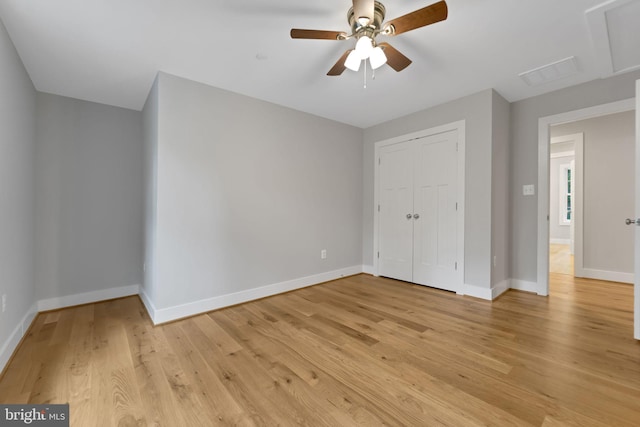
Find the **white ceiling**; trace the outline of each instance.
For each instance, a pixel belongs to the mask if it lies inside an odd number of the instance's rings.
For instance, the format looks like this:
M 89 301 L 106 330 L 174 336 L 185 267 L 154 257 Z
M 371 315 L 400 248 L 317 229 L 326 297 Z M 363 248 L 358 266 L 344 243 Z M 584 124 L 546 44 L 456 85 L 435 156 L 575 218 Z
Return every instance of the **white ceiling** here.
M 346 70 L 341 77 L 327 77 L 326 73 L 346 49 L 353 47 L 354 41 L 291 40 L 288 33 L 292 27 L 349 32 L 346 14 L 352 3 L 348 0 L 301 1 L 296 0 L 1 0 L 0 15 L 36 88 L 41 91 L 138 110 L 142 108 L 157 70 L 364 128 L 488 88 L 494 88 L 510 102 L 602 77 L 584 11 L 602 4 L 603 0 L 448 0 L 449 18 L 445 21 L 393 37 L 382 37 L 414 62 L 399 74 L 386 65 L 376 71 L 376 78 L 363 89 L 363 74 Z M 519 74 L 574 55 L 579 73 L 555 81 L 535 86 L 528 86 Z M 387 21 L 431 4 L 436 0 L 386 0 Z

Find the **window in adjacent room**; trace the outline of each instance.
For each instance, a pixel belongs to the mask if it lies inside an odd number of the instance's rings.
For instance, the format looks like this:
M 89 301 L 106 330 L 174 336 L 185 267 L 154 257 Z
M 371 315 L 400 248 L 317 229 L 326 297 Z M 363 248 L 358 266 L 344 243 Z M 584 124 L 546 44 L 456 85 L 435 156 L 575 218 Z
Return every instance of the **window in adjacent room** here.
M 572 217 L 573 197 L 573 189 L 574 185 L 573 178 L 573 170 L 570 163 L 565 163 L 560 165 L 559 170 L 559 225 L 570 225 Z

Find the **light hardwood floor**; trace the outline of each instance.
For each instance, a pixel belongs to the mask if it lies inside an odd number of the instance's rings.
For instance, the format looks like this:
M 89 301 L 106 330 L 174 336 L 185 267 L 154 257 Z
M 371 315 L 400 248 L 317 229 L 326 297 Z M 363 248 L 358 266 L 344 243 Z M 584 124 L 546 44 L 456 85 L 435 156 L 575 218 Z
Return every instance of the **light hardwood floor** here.
M 550 248 L 549 253 L 550 257 L 549 270 L 552 273 L 557 273 L 574 275 L 574 255 L 571 254 L 569 245 L 561 244 L 550 244 Z
M 640 344 L 632 339 L 632 286 L 581 279 L 578 287 L 571 276 L 552 274 L 550 298 L 510 290 L 493 303 L 387 279 L 360 275 L 154 327 L 137 296 L 40 314 L 0 382 L 0 403 L 70 403 L 72 426 L 149 425 L 180 426 L 241 425 L 347 426 L 351 425 L 466 426 L 638 426 L 640 422 Z

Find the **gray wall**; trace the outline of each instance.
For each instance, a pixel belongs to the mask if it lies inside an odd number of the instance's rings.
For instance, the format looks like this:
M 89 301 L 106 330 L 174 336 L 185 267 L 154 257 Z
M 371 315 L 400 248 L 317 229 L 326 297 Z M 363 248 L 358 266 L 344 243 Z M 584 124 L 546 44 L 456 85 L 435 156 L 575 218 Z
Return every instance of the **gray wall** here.
M 155 306 L 159 309 L 348 267 L 361 266 L 362 160 L 362 131 L 356 128 L 162 73 L 158 85 L 157 212 L 155 279 Z M 328 259 L 320 260 L 320 249 L 328 250 Z
M 35 138 L 34 127 L 36 108 L 36 92 L 2 23 L 0 22 L 0 270 L 0 295 L 7 294 L 7 310 L 0 314 L 0 350 L 7 344 L 6 353 L 0 352 L 0 371 L 17 342 L 8 342 L 11 335 L 34 304 L 34 278 L 33 274 L 34 246 L 34 154 Z
M 36 278 L 38 300 L 137 284 L 142 282 L 143 220 L 142 129 L 140 112 L 77 100 L 54 95 L 39 93 L 37 97 L 36 198 Z
M 640 71 L 637 71 L 606 79 L 597 80 L 513 103 L 511 107 L 511 183 L 512 259 L 511 277 L 516 279 L 532 282 L 537 281 L 537 196 L 522 196 L 522 184 L 537 184 L 538 166 L 537 162 L 538 148 L 538 119 L 544 117 L 635 97 L 635 81 L 640 79 Z
M 551 137 L 584 132 L 584 223 L 583 248 L 584 268 L 616 272 L 633 273 L 634 236 L 633 229 L 624 223 L 625 218 L 632 218 L 635 210 L 634 180 L 635 162 L 635 111 L 629 111 L 551 127 Z
M 486 90 L 479 93 L 390 121 L 364 130 L 364 158 L 363 227 L 363 263 L 372 267 L 373 262 L 374 170 L 375 142 L 380 141 L 461 120 L 466 120 L 465 233 L 465 284 L 489 288 L 491 285 L 491 251 L 492 229 L 491 225 L 492 131 L 492 106 L 494 90 Z
M 491 221 L 492 237 L 491 245 L 492 259 L 492 267 L 491 282 L 492 286 L 497 285 L 510 279 L 510 191 L 509 172 L 510 166 L 509 159 L 510 144 L 509 140 L 510 114 L 510 103 L 499 94 L 493 90 L 492 111 L 492 165 L 491 169 L 492 175 L 491 181 L 492 191 L 491 195 L 492 211 Z

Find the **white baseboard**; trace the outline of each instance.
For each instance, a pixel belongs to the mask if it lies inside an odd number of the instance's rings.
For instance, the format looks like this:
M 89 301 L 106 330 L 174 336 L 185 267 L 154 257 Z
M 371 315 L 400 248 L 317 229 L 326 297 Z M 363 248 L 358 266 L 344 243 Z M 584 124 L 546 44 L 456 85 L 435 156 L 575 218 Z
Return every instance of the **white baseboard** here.
M 78 305 L 135 295 L 139 293 L 140 285 L 130 285 L 121 287 L 113 288 L 90 292 L 82 293 L 61 297 L 39 300 L 37 303 L 38 312 L 53 310 Z
M 462 294 L 486 300 L 493 300 L 510 289 L 532 292 L 540 295 L 544 295 L 537 283 L 516 279 L 506 279 L 493 286 L 492 288 L 487 288 L 465 284 Z
M 37 313 L 36 306 L 35 304 L 29 308 L 21 320 L 7 339 L 0 348 L 0 372 L 2 372 L 16 349 L 22 338 L 24 336 L 36 315 Z
M 509 280 L 505 280 L 495 285 L 491 288 L 487 288 L 474 285 L 465 284 L 463 290 L 462 294 L 485 300 L 492 301 L 500 295 L 508 290 L 510 286 Z
M 143 302 L 149 313 L 154 324 L 160 324 L 218 309 L 229 306 L 283 293 L 347 276 L 353 275 L 361 273 L 363 269 L 362 265 L 358 265 L 324 273 L 260 287 L 237 292 L 175 306 L 157 309 L 153 305 L 146 296 L 143 296 Z
M 586 268 L 582 268 L 582 277 L 594 279 L 601 280 L 633 284 L 635 279 L 634 274 L 629 273 L 601 270 Z
M 518 279 L 510 279 L 510 288 L 513 289 L 518 290 L 535 293 L 539 295 L 544 295 L 544 292 L 536 282 L 531 282 Z
M 155 319 L 155 315 L 157 311 L 155 306 L 145 291 L 144 286 L 140 286 L 139 292 L 139 296 L 144 305 L 146 310 L 154 325 L 160 323 Z
M 374 275 L 374 267 L 371 265 L 363 265 L 362 268 L 362 272 L 366 274 L 373 275 Z
M 572 240 L 568 239 L 550 238 L 550 243 L 553 244 L 557 244 L 570 245 Z
M 491 300 L 495 299 L 499 296 L 505 292 L 510 289 L 510 280 L 506 279 L 493 286 L 491 289 Z
M 492 289 L 478 286 L 474 285 L 464 284 L 462 294 L 465 295 L 486 300 L 492 300 Z

